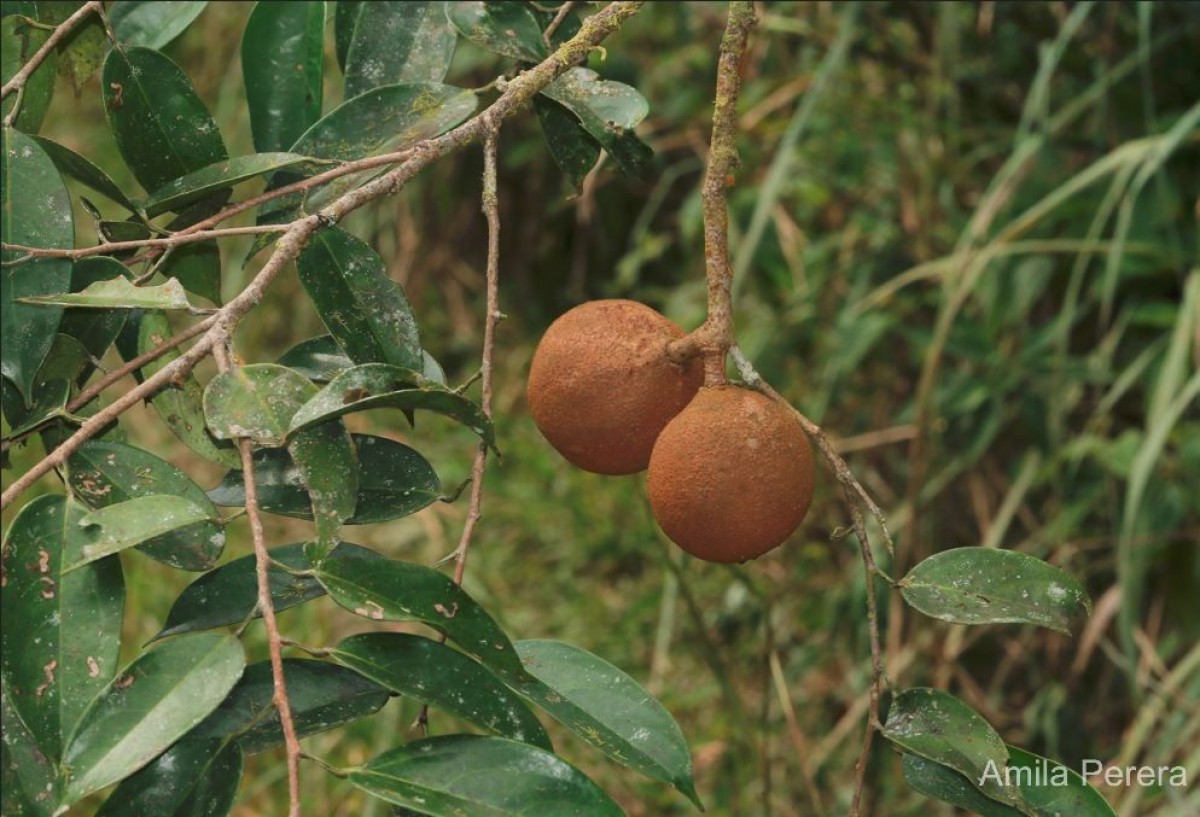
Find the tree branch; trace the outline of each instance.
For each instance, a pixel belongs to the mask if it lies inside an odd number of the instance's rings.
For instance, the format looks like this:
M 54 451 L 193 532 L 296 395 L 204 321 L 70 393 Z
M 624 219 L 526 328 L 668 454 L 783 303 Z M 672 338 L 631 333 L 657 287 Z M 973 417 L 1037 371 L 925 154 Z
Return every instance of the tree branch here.
M 0 249 L 27 253 L 17 258 L 3 262 L 3 266 L 14 266 L 40 258 L 63 258 L 75 260 L 98 255 L 108 255 L 115 252 L 146 248 L 170 248 L 189 243 L 235 236 L 285 232 L 289 225 L 258 225 L 205 231 L 194 233 L 180 232 L 165 237 L 113 242 L 106 241 L 91 247 L 68 249 L 42 248 L 18 244 L 0 243 Z
M 25 64 L 0 88 L 0 99 L 4 99 L 14 92 L 22 91 L 29 78 L 45 60 L 51 51 L 88 16 L 102 11 L 102 2 L 98 0 L 90 0 L 60 24 Z M 21 106 L 17 103 L 4 119 L 4 127 L 11 126 Z

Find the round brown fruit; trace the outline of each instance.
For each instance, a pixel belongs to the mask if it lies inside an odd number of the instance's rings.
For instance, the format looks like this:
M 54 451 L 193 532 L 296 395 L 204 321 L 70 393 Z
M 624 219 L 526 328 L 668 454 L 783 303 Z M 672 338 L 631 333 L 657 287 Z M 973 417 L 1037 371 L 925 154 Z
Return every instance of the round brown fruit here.
M 667 425 L 654 446 L 648 470 L 648 492 L 654 516 L 668 537 L 691 555 L 713 562 L 733 563 L 753 559 L 781 544 L 800 524 L 810 504 L 814 487 L 814 465 L 811 450 L 804 432 L 788 408 L 753 390 L 729 385 L 702 388 L 690 404 Z
M 651 308 L 630 300 L 600 300 L 585 303 L 564 313 L 549 327 L 535 351 L 528 381 L 528 402 L 539 431 L 569 462 L 585 470 L 608 475 L 630 474 L 646 469 L 655 440 L 666 424 L 688 404 L 704 379 L 702 365 L 698 359 L 681 366 L 667 358 L 667 344 L 685 335 L 679 327 Z

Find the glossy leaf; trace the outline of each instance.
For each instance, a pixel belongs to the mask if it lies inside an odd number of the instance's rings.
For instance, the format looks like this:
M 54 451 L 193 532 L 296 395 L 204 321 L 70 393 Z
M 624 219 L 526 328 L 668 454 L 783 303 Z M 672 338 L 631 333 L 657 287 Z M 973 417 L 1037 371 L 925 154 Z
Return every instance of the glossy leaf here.
M 576 67 L 569 70 L 545 88 L 542 93 L 568 110 L 578 119 L 582 128 L 606 150 L 626 173 L 635 176 L 645 176 L 651 168 L 653 153 L 634 133 L 635 126 L 644 119 L 648 112 L 648 103 L 636 89 L 622 83 L 600 79 L 597 73 L 587 68 Z
M 331 335 L 321 335 L 300 342 L 285 352 L 278 360 L 278 364 L 293 369 L 311 380 L 318 382 L 327 382 L 335 375 L 354 366 L 354 361 L 347 356 Z
M 139 241 L 149 239 L 152 235 L 150 228 L 138 217 L 125 220 L 101 220 L 97 222 L 97 229 L 103 239 L 110 242 Z M 123 258 L 132 256 L 133 250 L 125 250 L 123 251 L 114 251 L 114 255 Z
M 227 158 L 227 152 L 217 125 L 181 69 L 163 53 L 147 48 L 136 47 L 127 49 L 112 49 L 105 61 L 102 74 L 102 88 L 105 111 L 122 157 L 145 190 L 157 190 L 173 180 Z
M 175 309 L 192 310 L 182 285 L 173 279 L 159 286 L 136 286 L 127 278 L 119 277 L 92 283 L 80 292 L 27 297 L 20 299 L 24 303 L 97 309 Z
M 59 73 L 70 78 L 77 96 L 99 67 L 108 47 L 108 41 L 102 24 L 97 15 L 91 14 L 60 41 L 57 47 Z M 84 4 L 84 0 L 37 0 L 38 18 L 42 23 L 56 26 L 77 11 Z
M 163 276 L 176 279 L 188 291 L 217 304 L 221 304 L 221 256 L 216 240 L 186 244 L 176 247 L 163 262 L 160 271 Z
M 522 2 L 474 2 L 460 1 L 447 4 L 447 16 L 463 36 L 475 43 L 495 53 L 508 57 L 529 62 L 538 62 L 548 56 L 548 50 L 542 38 L 542 30 L 531 10 Z
M 46 153 L 60 173 L 70 177 L 119 204 L 131 212 L 137 212 L 137 207 L 112 180 L 109 175 L 89 159 L 65 146 L 41 136 L 34 136 L 33 138 Z
M 389 277 L 382 259 L 371 247 L 347 232 L 335 228 L 321 231 L 312 237 L 296 261 L 299 277 L 327 329 L 349 356 L 358 363 L 381 362 L 419 370 L 423 363 L 417 325 L 410 306 L 401 287 Z
M 56 772 L 54 765 L 40 750 L 31 732 L 11 704 L 6 680 L 0 679 L 0 728 L 4 736 L 0 743 L 0 812 L 7 817 L 51 817 L 55 807 L 54 791 Z
M 258 2 L 254 6 L 244 32 L 241 46 L 243 75 L 255 149 L 261 152 L 286 150 L 320 117 L 323 91 L 323 38 L 325 19 L 325 2 Z
M 64 312 L 60 325 L 60 332 L 77 339 L 92 357 L 100 359 L 112 344 L 124 325 L 128 313 L 120 310 L 104 310 L 67 308 Z M 103 256 L 94 256 L 75 261 L 72 269 L 70 290 L 78 293 L 92 284 L 125 276 L 129 270 L 114 258 Z
M 32 406 L 27 406 L 16 391 L 5 391 L 5 415 L 11 425 L 10 435 L 16 437 L 38 428 L 54 418 L 66 415 L 65 408 L 71 392 L 71 379 L 59 378 L 48 381 L 39 378 L 34 387 Z M 62 337 L 56 335 L 56 340 Z M 4 383 L 9 383 L 6 377 Z
M 6 624 L 1 632 L 0 664 L 8 701 L 34 739 L 40 752 L 54 762 L 60 758 L 65 737 L 96 693 L 103 689 L 116 672 L 124 603 L 124 582 L 119 562 L 110 558 L 64 576 L 64 567 L 78 560 L 91 537 L 77 525 L 85 509 L 61 496 L 49 495 L 36 498 L 23 508 L 9 527 L 3 547 L 5 589 L 0 596 L 0 611 Z
M 533 103 L 547 146 L 560 169 L 577 190 L 582 187 L 584 179 L 599 159 L 600 145 L 583 127 L 575 116 L 565 107 L 540 93 L 534 98 Z
M 49 36 L 49 32 L 26 24 L 22 18 L 14 14 L 7 14 L 0 22 L 0 83 L 7 83 L 33 56 Z M 12 124 L 20 131 L 31 134 L 38 132 L 52 99 L 57 65 L 56 56 L 52 51 L 48 57 L 32 74 L 26 82 L 21 99 L 21 108 Z M 5 98 L 0 109 L 0 114 L 7 117 L 16 101 L 15 94 Z M 32 7 L 23 12 L 27 16 L 36 18 L 36 13 Z
M 988 798 L 979 791 L 973 782 L 959 772 L 935 762 L 913 754 L 904 754 L 902 762 L 903 773 L 907 783 L 918 792 L 967 810 L 979 817 L 1023 817 L 1023 811 Z
M 438 629 L 486 666 L 499 671 L 522 674 L 522 667 L 514 647 L 502 630 L 486 611 L 447 576 L 429 567 L 401 561 L 365 559 L 336 551 L 317 568 L 317 577 L 334 601 L 351 612 L 372 620 L 416 620 Z
M 226 467 L 240 467 L 240 456 L 232 444 L 220 442 L 207 431 L 203 407 L 203 390 L 193 373 L 189 373 L 182 378 L 178 378 L 151 398 L 151 404 L 176 437 L 185 443 L 194 453 Z M 138 353 L 143 354 L 159 346 L 171 337 L 171 328 L 164 312 L 141 312 L 138 330 Z M 183 354 L 176 347 L 141 368 L 143 376 L 149 377 Z
M 425 410 L 444 415 L 467 426 L 485 442 L 494 448 L 494 432 L 491 422 L 474 403 L 441 385 L 425 379 L 410 370 L 386 364 L 365 364 L 339 374 L 296 412 L 292 419 L 291 433 L 348 413 L 379 408 L 391 408 L 405 410 Z
M 371 715 L 386 703 L 389 697 L 387 690 L 357 673 L 331 663 L 304 659 L 284 659 L 284 675 L 293 721 L 299 738 L 343 725 Z M 284 744 L 278 714 L 273 705 L 274 687 L 272 669 L 269 660 L 248 665 L 237 684 L 216 710 L 190 733 L 189 738 L 234 738 L 248 755 Z
M 1021 799 L 1018 791 L 986 775 L 989 768 L 1004 769 L 1008 760 L 1007 747 L 994 730 L 980 715 L 952 695 L 932 688 L 915 688 L 902 691 L 893 700 L 882 735 L 903 751 L 920 756 L 953 769 L 973 781 L 982 781 L 977 787 L 989 798 L 1015 807 L 1020 807 Z
M 365 4 L 362 0 L 338 0 L 335 5 L 335 50 L 339 68 L 344 71 L 349 50 L 351 45 L 360 11 Z
M 94 561 L 157 538 L 164 534 L 203 522 L 215 522 L 210 502 L 207 507 L 182 497 L 168 495 L 145 495 L 86 513 L 79 523 L 82 527 L 94 527 L 89 543 L 83 547 L 80 557 L 68 566 L 69 571 Z
M 310 499 L 318 537 L 307 544 L 309 560 L 316 565 L 338 544 L 342 524 L 354 515 L 359 487 L 359 467 L 353 442 L 343 423 L 339 421 L 322 424 L 293 435 L 287 446 L 288 453 L 300 473 L 303 485 Z
M 204 410 L 209 429 L 219 439 L 249 438 L 259 445 L 280 446 L 284 444 L 292 417 L 316 392 L 316 388 L 304 377 L 286 368 L 273 364 L 251 364 L 220 373 L 210 381 L 204 393 Z
M 207 197 L 218 191 L 227 190 L 244 181 L 282 169 L 312 164 L 318 160 L 292 153 L 278 152 L 274 153 L 259 153 L 223 160 L 173 180 L 153 192 L 142 205 L 146 215 L 151 218 L 170 211 L 178 211 Z
M 243 772 L 243 753 L 237 743 L 225 744 L 219 740 L 194 740 L 190 736 L 173 745 L 147 765 L 120 783 L 97 812 L 96 817 L 222 817 L 228 813 L 234 802 Z
M 158 643 L 142 653 L 91 703 L 68 742 L 64 755 L 63 805 L 72 804 L 88 794 L 120 780 L 147 764 L 212 712 L 234 686 L 246 665 L 240 642 L 233 636 L 198 632 Z
M 1058 817 L 1065 814 L 1074 817 L 1118 817 L 1110 804 L 1075 771 L 1060 764 L 1009 744 L 1009 767 L 1013 769 L 1025 802 L 1037 817 Z
M 927 615 L 941 620 L 964 624 L 1031 623 L 1069 634 L 1072 625 L 1090 614 L 1091 602 L 1084 588 L 1069 574 L 1035 557 L 1020 552 L 988 548 L 968 547 L 939 552 L 919 563 L 899 583 L 901 593 L 909 604 Z
M 462 653 L 430 639 L 406 633 L 380 632 L 355 635 L 341 641 L 330 653 L 333 659 L 394 692 L 436 707 L 493 733 L 553 750 L 549 737 L 532 711 L 491 672 Z
M 251 554 L 231 561 L 205 574 L 182 591 L 173 604 L 163 629 L 155 638 L 237 624 L 262 615 L 257 609 L 257 580 L 255 556 Z M 314 577 L 296 575 L 272 564 L 268 569 L 269 586 L 274 608 L 278 612 L 325 595 L 325 590 Z M 311 565 L 305 553 L 304 542 L 271 548 L 270 555 L 272 560 L 295 570 L 307 570 Z M 335 552 L 346 552 L 361 558 L 383 558 L 374 551 L 343 541 Z
M 345 70 L 345 95 L 348 99 L 378 87 L 402 82 L 425 81 L 441 82 L 449 69 L 458 35 L 446 20 L 446 2 L 439 2 L 365 3 L 359 11 L 355 35 L 348 51 Z
M 3 128 L 0 172 L 4 217 L 0 223 L 0 237 L 4 242 L 46 248 L 69 249 L 74 247 L 74 229 L 70 199 L 66 187 L 50 159 L 35 141 L 13 128 Z M 28 403 L 36 373 L 51 345 L 62 316 L 62 308 L 42 307 L 18 302 L 21 298 L 69 291 L 72 263 L 65 259 L 43 258 L 0 269 L 0 373 L 9 378 Z M 0 256 L 7 262 L 21 255 L 18 251 L 4 250 Z
M 369 524 L 388 521 L 410 515 L 440 498 L 440 483 L 431 465 L 414 449 L 386 438 L 366 435 L 352 435 L 358 458 L 358 490 L 355 513 L 344 524 Z M 305 519 L 312 519 L 312 505 L 303 485 L 303 477 L 287 452 L 280 449 L 263 449 L 254 453 L 256 487 L 261 511 Z M 245 504 L 244 484 L 240 470 L 231 470 L 207 496 L 218 505 L 236 507 Z
M 160 50 L 181 34 L 199 15 L 207 5 L 206 0 L 123 0 L 115 4 L 109 14 L 110 22 L 118 40 L 127 48 L 137 46 Z
M 350 770 L 347 779 L 355 786 L 390 803 L 402 805 L 436 817 L 455 817 L 466 814 L 493 817 L 536 817 L 540 815 L 576 814 L 591 817 L 619 817 L 625 813 L 591 780 L 557 756 L 538 747 L 504 738 L 467 735 L 449 735 L 416 741 L 378 756 L 362 767 Z
M 82 445 L 68 460 L 68 482 L 74 495 L 92 508 L 103 508 L 137 498 L 155 495 L 171 495 L 182 498 L 205 511 L 205 520 L 153 538 L 137 547 L 144 554 L 177 568 L 195 571 L 209 569 L 221 555 L 225 541 L 225 534 L 217 512 L 203 490 L 175 466 L 140 448 L 113 441 L 91 440 Z
M 544 640 L 517 641 L 516 647 L 527 674 L 524 678 L 507 680 L 513 688 L 555 718 L 575 734 L 598 748 L 614 760 L 652 778 L 669 783 L 701 808 L 695 789 L 690 752 L 679 726 L 667 710 L 637 682 L 618 668 L 585 650 L 563 642 Z

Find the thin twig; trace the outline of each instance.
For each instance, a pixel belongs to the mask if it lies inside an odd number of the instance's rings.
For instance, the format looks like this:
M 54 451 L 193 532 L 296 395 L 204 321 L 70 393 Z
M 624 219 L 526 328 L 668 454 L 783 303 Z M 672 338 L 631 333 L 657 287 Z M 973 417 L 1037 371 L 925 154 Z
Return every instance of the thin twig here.
M 79 25 L 82 20 L 91 14 L 102 10 L 102 2 L 98 0 L 90 0 L 60 24 L 25 64 L 0 88 L 0 99 L 6 98 L 12 93 L 23 89 L 30 77 L 59 43 Z M 4 127 L 11 126 L 19 109 L 19 105 L 15 105 L 4 120 Z
M 218 330 L 227 336 L 263 296 L 288 263 L 296 258 L 311 234 L 323 224 L 340 221 L 346 215 L 374 199 L 397 192 L 429 164 L 488 135 L 562 73 L 586 59 L 592 47 L 604 40 L 640 9 L 644 2 L 614 2 L 586 20 L 577 35 L 560 47 L 550 57 L 509 81 L 503 94 L 477 116 L 441 136 L 413 145 L 410 159 L 380 177 L 339 197 L 319 214 L 293 220 L 276 244 L 273 254 L 244 290 L 216 313 L 216 323 L 192 348 L 83 424 L 72 436 L 31 468 L 0 495 L 0 509 L 7 507 L 36 481 L 61 464 L 84 443 L 130 407 L 169 383 L 172 378 L 184 375 L 211 352 Z
M 3 262 L 3 266 L 14 266 L 40 258 L 63 258 L 75 260 L 88 257 L 141 248 L 172 248 L 180 245 L 207 240 L 236 236 L 286 232 L 288 224 L 237 227 L 196 233 L 178 233 L 165 237 L 102 243 L 89 247 L 69 249 L 45 248 L 6 243 L 0 244 L 0 249 L 26 253 L 22 256 Z
M 575 0 L 566 0 L 558 9 L 553 19 L 548 25 L 543 33 L 543 40 L 548 47 L 552 47 L 552 35 L 561 25 L 574 6 L 576 5 Z

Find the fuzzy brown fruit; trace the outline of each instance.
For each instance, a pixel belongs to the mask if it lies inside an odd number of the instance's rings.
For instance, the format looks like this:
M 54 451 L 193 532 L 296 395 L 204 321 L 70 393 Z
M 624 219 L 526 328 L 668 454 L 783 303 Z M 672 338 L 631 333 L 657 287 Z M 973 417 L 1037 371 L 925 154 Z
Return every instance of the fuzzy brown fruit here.
M 814 464 L 808 439 L 789 409 L 759 393 L 736 385 L 703 387 L 689 405 L 666 426 L 654 446 L 648 470 L 648 492 L 654 516 L 668 537 L 691 555 L 713 562 L 733 563 L 753 559 L 781 544 L 798 527 L 811 503 L 814 485 Z
M 577 467 L 600 474 L 617 475 L 634 473 L 646 469 L 655 440 L 666 424 L 690 402 L 703 380 L 702 364 L 696 359 L 681 367 L 667 357 L 667 344 L 685 335 L 679 327 L 651 308 L 630 300 L 600 300 L 585 303 L 564 313 L 549 327 L 535 351 L 528 381 L 528 403 L 537 426 L 552 446 Z

